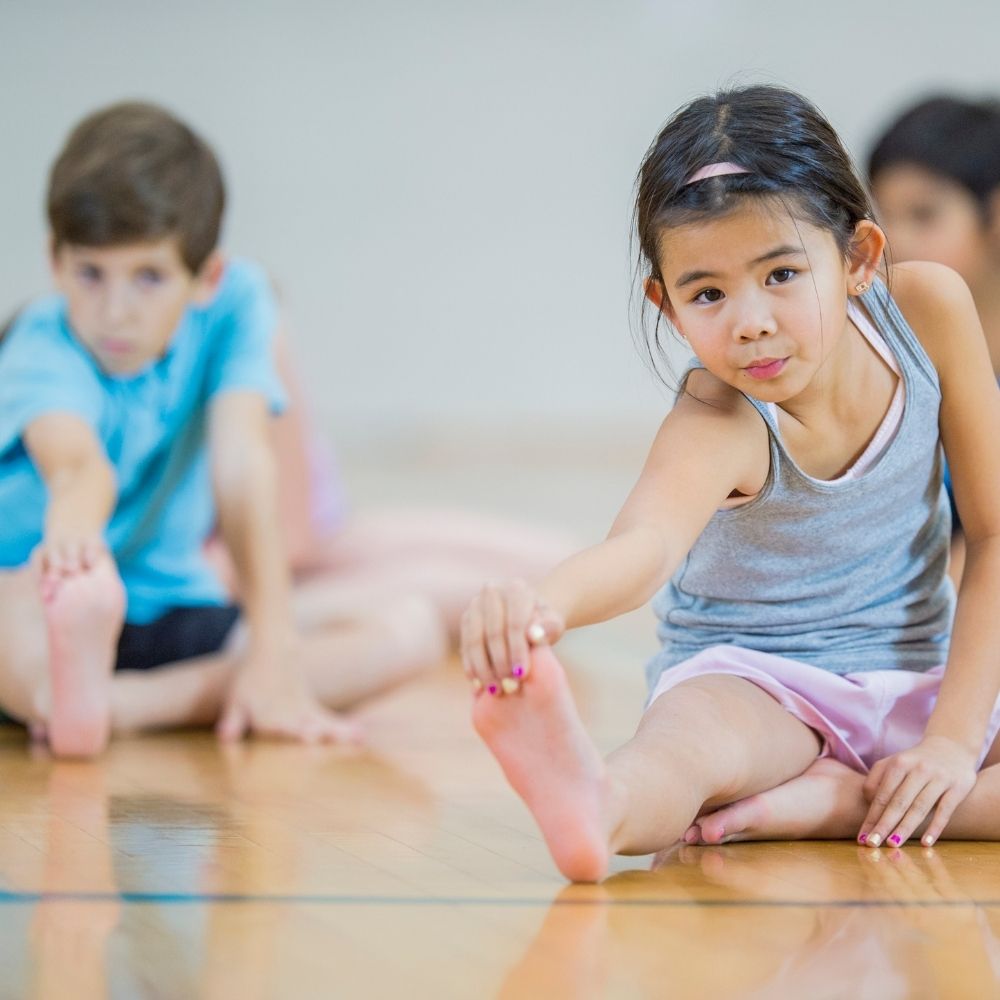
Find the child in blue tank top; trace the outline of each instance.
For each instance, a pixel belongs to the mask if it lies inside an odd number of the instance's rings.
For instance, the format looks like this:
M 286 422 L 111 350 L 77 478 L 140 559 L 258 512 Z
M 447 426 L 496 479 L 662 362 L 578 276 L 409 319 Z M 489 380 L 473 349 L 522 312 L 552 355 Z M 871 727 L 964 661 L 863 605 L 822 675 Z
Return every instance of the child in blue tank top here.
M 676 844 L 771 838 L 853 838 L 872 846 L 951 838 L 1000 839 L 1000 621 L 994 607 L 1000 583 L 1000 517 L 993 484 L 1000 481 L 1000 400 L 974 304 L 959 275 L 935 263 L 902 264 L 879 274 L 886 240 L 835 130 L 806 99 L 776 87 L 750 87 L 696 100 L 675 115 L 654 141 L 639 171 L 635 218 L 658 345 L 662 322 L 684 337 L 697 359 L 607 540 L 564 561 L 533 590 L 520 582 L 487 587 L 464 614 L 463 662 L 474 691 L 473 723 L 534 815 L 560 871 L 573 880 L 599 880 L 612 854 L 649 854 Z M 602 621 L 640 606 L 655 595 L 663 649 L 650 665 L 651 697 L 634 739 L 602 761 L 576 712 L 562 668 L 549 647 L 569 628 Z M 950 464 L 969 543 L 966 575 L 957 604 L 946 576 L 948 531 L 941 445 Z

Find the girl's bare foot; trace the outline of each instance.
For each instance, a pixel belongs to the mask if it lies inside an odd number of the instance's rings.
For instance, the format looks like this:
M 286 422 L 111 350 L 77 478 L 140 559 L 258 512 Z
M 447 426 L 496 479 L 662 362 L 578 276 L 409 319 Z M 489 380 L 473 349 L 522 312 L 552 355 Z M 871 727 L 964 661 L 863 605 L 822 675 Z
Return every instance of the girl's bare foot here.
M 699 818 L 684 834 L 685 843 L 709 845 L 748 840 L 854 839 L 868 810 L 862 789 L 864 776 L 832 758 L 819 758 L 801 775 L 772 789 L 733 803 Z
M 110 686 L 117 640 L 121 628 L 125 599 L 123 587 L 110 559 L 103 559 L 92 568 L 55 579 L 48 577 L 42 581 L 42 597 L 48 637 L 51 701 L 46 731 L 51 750 L 58 756 L 91 756 L 101 752 L 107 744 L 110 725 Z
M 610 852 L 609 841 L 613 826 L 613 789 L 603 761 L 585 730 L 576 709 L 564 671 L 549 647 L 539 647 L 531 653 L 531 670 L 517 693 L 501 696 L 479 693 L 472 708 L 475 728 L 497 758 L 508 780 L 534 815 L 557 866 L 566 877 L 576 881 L 599 881 L 606 873 Z

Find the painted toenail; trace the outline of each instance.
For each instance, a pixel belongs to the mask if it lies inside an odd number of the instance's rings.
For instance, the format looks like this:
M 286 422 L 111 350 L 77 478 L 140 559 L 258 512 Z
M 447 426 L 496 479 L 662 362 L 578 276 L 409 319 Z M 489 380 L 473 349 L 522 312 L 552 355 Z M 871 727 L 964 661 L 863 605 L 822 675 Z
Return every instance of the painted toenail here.
M 901 842 L 901 838 L 902 839 L 899 835 L 895 834 L 889 838 L 889 843 L 897 847 Z
M 514 677 L 521 678 L 524 674 L 524 670 L 523 666 L 519 664 L 514 664 L 512 672 Z
M 514 694 L 520 689 L 520 683 L 512 678 L 506 678 L 506 677 L 501 680 L 501 686 L 505 694 Z

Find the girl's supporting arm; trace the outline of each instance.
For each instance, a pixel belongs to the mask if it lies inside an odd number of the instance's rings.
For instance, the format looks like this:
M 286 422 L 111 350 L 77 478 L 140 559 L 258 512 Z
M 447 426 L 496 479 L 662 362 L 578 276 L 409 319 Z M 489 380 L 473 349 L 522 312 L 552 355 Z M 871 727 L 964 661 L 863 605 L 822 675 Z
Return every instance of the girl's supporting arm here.
M 916 748 L 876 763 L 865 785 L 872 806 L 860 833 L 870 842 L 904 842 L 933 810 L 933 815 L 924 836 L 924 843 L 936 842 L 956 806 L 971 790 L 992 710 L 1000 690 L 1000 616 L 997 612 L 1000 579 L 1000 395 L 972 297 L 960 276 L 938 264 L 912 263 L 894 268 L 893 290 L 899 304 L 938 370 L 942 394 L 940 431 L 969 548 L 957 606 L 947 667 L 923 740 Z

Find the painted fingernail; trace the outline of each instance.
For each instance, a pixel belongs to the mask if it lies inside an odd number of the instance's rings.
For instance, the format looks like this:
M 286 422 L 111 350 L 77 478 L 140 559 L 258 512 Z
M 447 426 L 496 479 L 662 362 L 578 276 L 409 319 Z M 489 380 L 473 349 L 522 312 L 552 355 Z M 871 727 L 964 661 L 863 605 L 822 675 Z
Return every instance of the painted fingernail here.
M 934 837 L 928 834 L 922 838 L 922 843 L 925 847 L 929 847 L 933 845 L 934 841 Z
M 868 840 L 867 834 L 862 833 L 858 837 L 858 841 L 862 844 L 867 844 Z
M 539 624 L 534 624 L 527 629 L 527 636 L 530 641 L 535 644 L 543 642 L 545 638 L 545 630 L 543 626 Z
M 511 694 L 516 693 L 520 687 L 519 681 L 506 677 L 501 680 L 501 686 L 505 694 Z
M 496 695 L 498 690 L 497 685 L 491 684 L 488 688 L 489 693 L 492 695 Z
M 877 847 L 881 844 L 882 839 L 880 835 L 876 833 L 871 835 L 868 839 L 868 841 L 872 846 Z
M 513 676 L 519 678 L 524 675 L 524 667 L 520 664 L 515 664 L 512 670 Z
M 889 837 L 888 842 L 894 846 L 898 846 L 901 842 L 902 838 L 897 834 L 893 834 L 893 835 Z
M 481 681 L 478 677 L 472 678 L 472 687 L 477 693 L 482 690 L 483 686 Z

